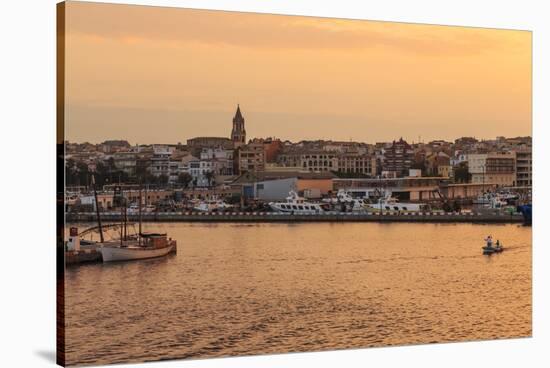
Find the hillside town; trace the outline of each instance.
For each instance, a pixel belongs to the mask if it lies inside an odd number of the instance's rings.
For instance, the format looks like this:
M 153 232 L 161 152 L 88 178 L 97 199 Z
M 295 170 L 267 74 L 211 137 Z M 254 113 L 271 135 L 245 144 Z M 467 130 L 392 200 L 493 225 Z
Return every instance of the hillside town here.
M 351 141 L 307 140 L 293 142 L 272 137 L 247 139 L 244 114 L 238 105 L 227 136 L 190 138 L 185 143 L 171 144 L 131 144 L 124 140 L 109 140 L 99 144 L 66 142 L 66 185 L 69 204 L 80 205 L 92 204 L 86 199 L 91 190 L 92 178 L 100 192 L 98 201 L 102 209 L 116 207 L 115 188 L 126 192 L 129 199 L 136 200 L 138 186 L 149 189 L 143 202 L 154 206 L 172 206 L 186 198 L 223 198 L 228 202 L 240 204 L 284 200 L 292 190 L 307 199 L 317 200 L 334 196 L 338 191 L 347 190 L 355 196 L 368 197 L 376 192 L 387 191 L 400 200 L 414 202 L 440 202 L 444 199 L 468 203 L 487 193 L 505 190 L 528 196 L 532 185 L 532 137 L 499 137 L 489 140 L 480 140 L 473 137 L 460 137 L 451 142 L 439 139 L 428 142 L 408 142 L 401 137 L 389 142 L 368 143 Z

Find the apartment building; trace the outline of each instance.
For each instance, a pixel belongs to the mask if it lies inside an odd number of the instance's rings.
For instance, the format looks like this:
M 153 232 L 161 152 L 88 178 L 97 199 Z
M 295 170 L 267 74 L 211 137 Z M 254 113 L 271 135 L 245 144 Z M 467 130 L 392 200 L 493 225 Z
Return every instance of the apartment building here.
M 500 186 L 515 186 L 516 180 L 516 152 L 491 152 L 489 153 L 484 153 L 468 154 L 468 169 L 471 176 L 472 183 L 479 184 L 494 184 Z

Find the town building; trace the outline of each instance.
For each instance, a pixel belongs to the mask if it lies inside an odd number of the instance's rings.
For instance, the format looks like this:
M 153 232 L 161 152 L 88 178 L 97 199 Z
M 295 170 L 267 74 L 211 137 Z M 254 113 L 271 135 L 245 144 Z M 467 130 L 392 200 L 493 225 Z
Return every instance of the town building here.
M 267 200 L 284 200 L 288 195 L 291 189 L 308 198 L 318 198 L 333 192 L 333 180 L 336 176 L 330 172 L 290 171 L 277 170 L 276 171 L 269 171 L 247 172 L 237 178 L 231 185 L 233 188 L 240 188 L 240 191 L 244 197 L 249 198 Z
M 284 152 L 279 155 L 278 160 L 279 164 L 286 167 L 298 167 L 304 170 L 315 172 L 319 172 L 336 171 L 338 166 L 337 152 L 328 152 L 321 149 L 314 149 L 295 147 L 289 149 L 287 148 Z
M 194 156 L 199 157 L 204 148 L 209 148 L 233 149 L 234 145 L 233 141 L 229 138 L 223 137 L 196 137 L 187 140 L 187 150 Z
M 359 153 L 345 152 L 337 155 L 337 165 L 334 171 L 342 173 L 353 174 L 358 174 L 368 176 L 376 176 L 376 159 L 374 155 L 370 155 L 366 153 Z
M 451 165 L 438 165 L 437 168 L 436 176 L 446 177 L 453 178 L 453 169 Z
M 241 145 L 237 147 L 235 151 L 234 162 L 235 163 L 234 170 L 235 174 L 240 175 L 247 172 L 261 171 L 265 169 L 265 156 L 264 145 L 261 143 L 248 143 L 250 144 Z
M 198 167 L 198 171 L 194 171 L 193 175 L 196 180 L 197 186 L 210 186 L 223 183 L 226 180 L 234 175 L 234 150 L 230 149 L 216 148 L 204 148 L 201 153 Z
M 170 160 L 171 156 L 174 151 L 173 147 L 165 145 L 154 145 L 153 148 L 153 154 L 151 158 L 151 162 L 150 169 L 151 174 L 155 176 L 165 176 L 168 178 L 170 175 Z
M 450 165 L 454 167 L 455 166 L 457 166 L 464 162 L 467 162 L 468 160 L 468 154 L 464 153 L 461 151 L 455 151 L 455 155 L 450 158 Z
M 429 154 L 425 159 L 426 176 L 442 176 L 449 177 L 451 172 L 450 157 L 445 152 L 442 151 L 438 152 L 434 152 Z
M 532 152 L 529 148 L 515 151 L 516 155 L 516 186 L 521 187 L 532 187 Z
M 183 157 L 182 158 L 179 165 L 179 173 L 186 173 L 190 175 L 192 179 L 191 186 L 198 186 L 203 183 L 202 176 L 203 178 L 203 173 L 201 170 L 200 159 L 190 154 Z
M 404 140 L 400 137 L 399 141 L 393 141 L 390 147 L 384 149 L 383 157 L 382 170 L 388 173 L 395 173 L 396 177 L 406 176 L 414 161 L 414 152 L 412 147 Z
M 136 168 L 137 156 L 136 152 L 130 151 L 121 151 L 115 153 L 112 155 L 115 168 L 124 172 L 131 177 L 135 176 L 136 172 Z
M 349 141 L 321 141 L 321 148 L 326 151 L 332 152 L 345 153 L 352 153 L 363 154 L 372 153 L 372 147 L 365 143 Z
M 98 145 L 98 151 L 100 151 L 106 153 L 113 153 L 127 150 L 131 147 L 129 143 L 125 140 L 108 140 Z
M 516 152 L 491 152 L 489 153 L 482 153 L 468 154 L 468 170 L 471 175 L 471 182 L 475 184 L 494 184 L 500 186 L 514 186 L 516 181 Z
M 254 138 L 250 143 L 261 143 L 264 145 L 265 157 L 266 163 L 273 163 L 277 162 L 278 156 L 283 149 L 284 145 L 280 139 L 272 138 Z
M 183 157 L 190 155 L 187 151 L 182 151 L 176 150 L 172 152 L 169 160 L 169 164 L 168 183 L 173 184 L 178 182 L 179 175 L 182 173 L 181 169 L 181 165 Z

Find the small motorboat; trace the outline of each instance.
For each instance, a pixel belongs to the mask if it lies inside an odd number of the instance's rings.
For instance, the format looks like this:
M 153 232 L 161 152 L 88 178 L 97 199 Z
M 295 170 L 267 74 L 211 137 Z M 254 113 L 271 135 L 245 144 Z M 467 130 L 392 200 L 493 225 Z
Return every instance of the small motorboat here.
M 500 253 L 505 249 L 501 246 L 503 245 L 489 246 L 488 245 L 483 247 L 482 246 L 483 254 L 484 255 L 490 255 L 494 253 Z
M 486 244 L 482 249 L 483 251 L 483 255 L 490 255 L 494 253 L 501 253 L 504 249 L 502 245 L 498 239 L 493 247 L 493 239 L 491 235 L 489 235 L 483 240 L 487 243 Z

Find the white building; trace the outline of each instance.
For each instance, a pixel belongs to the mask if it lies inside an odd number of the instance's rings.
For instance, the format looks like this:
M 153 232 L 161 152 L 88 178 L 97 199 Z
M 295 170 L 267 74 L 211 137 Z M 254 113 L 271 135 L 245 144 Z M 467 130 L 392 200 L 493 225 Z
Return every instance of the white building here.
M 460 153 L 456 152 L 454 156 L 450 158 L 450 165 L 454 167 L 455 166 L 457 166 L 462 163 L 468 161 L 468 155 L 464 153 Z
M 151 158 L 151 167 L 150 165 L 151 174 L 157 176 L 165 175 L 166 177 L 170 177 L 170 159 L 175 149 L 176 148 L 168 146 L 162 145 L 154 145 L 153 148 L 153 154 Z
M 472 177 L 472 183 L 481 184 L 495 184 L 499 186 L 515 186 L 516 182 L 516 152 L 491 152 L 493 153 L 472 154 L 468 154 L 468 170 Z
M 189 154 L 189 155 L 184 156 L 181 160 L 179 164 L 179 173 L 187 173 L 193 178 L 192 185 L 198 185 L 201 180 L 202 173 L 200 165 L 200 159 L 197 158 Z
M 229 176 L 233 175 L 233 169 L 234 163 L 233 156 L 234 152 L 235 151 L 221 148 L 204 148 L 201 153 L 200 157 L 201 163 L 201 167 L 208 170 L 213 171 L 216 176 Z

